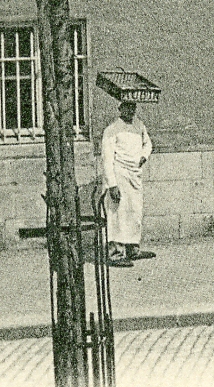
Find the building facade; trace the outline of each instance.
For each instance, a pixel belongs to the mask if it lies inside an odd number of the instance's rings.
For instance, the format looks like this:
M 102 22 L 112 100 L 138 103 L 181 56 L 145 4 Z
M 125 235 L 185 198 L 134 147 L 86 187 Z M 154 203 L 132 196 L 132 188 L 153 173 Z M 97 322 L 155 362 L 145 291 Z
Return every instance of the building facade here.
M 143 240 L 163 240 L 212 235 L 214 226 L 213 155 L 213 125 L 212 54 L 213 37 L 212 14 L 214 6 L 210 0 L 194 1 L 176 0 L 151 1 L 107 0 L 69 1 L 71 23 L 70 34 L 74 57 L 72 66 L 74 74 L 73 86 L 76 175 L 77 181 L 80 186 L 83 213 L 90 213 L 89 197 L 94 184 L 96 172 L 101 173 L 99 156 L 94 157 L 94 147 L 99 151 L 103 130 L 117 115 L 118 102 L 95 86 L 98 72 L 122 68 L 126 71 L 136 71 L 158 85 L 162 91 L 159 104 L 141 104 L 138 108 L 138 115 L 144 120 L 153 142 L 153 153 L 144 170 L 144 197 Z M 42 84 L 36 0 L 0 0 L 0 165 L 1 171 L 0 194 L 0 243 L 2 248 L 20 245 L 19 228 L 45 226 L 46 209 L 41 194 L 45 194 L 45 171 L 46 167 L 42 99 Z

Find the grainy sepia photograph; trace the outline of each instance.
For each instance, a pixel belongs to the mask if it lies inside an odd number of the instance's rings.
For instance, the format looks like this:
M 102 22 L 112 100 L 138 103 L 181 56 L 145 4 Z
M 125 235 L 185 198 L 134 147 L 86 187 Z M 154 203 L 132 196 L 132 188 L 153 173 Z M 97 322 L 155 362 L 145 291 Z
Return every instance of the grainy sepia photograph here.
M 214 387 L 214 108 L 213 97 L 214 1 L 208 0 L 0 0 L 0 321 L 0 387 Z

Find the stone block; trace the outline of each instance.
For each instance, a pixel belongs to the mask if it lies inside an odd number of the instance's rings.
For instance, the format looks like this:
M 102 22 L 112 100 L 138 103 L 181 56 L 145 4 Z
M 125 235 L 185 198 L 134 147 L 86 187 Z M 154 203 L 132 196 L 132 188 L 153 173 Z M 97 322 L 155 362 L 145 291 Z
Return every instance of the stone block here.
M 27 186 L 21 191 L 17 191 L 14 195 L 15 217 L 15 218 L 20 219 L 27 219 L 40 218 L 45 219 L 46 215 L 46 205 L 42 197 L 41 198 L 41 193 L 44 194 L 45 192 L 40 189 L 40 186 Z
M 94 158 L 94 146 L 92 142 L 86 141 L 80 142 L 82 141 L 75 141 L 74 144 L 74 151 L 75 157 L 79 157 L 79 155 L 86 154 L 91 154 L 91 157 Z
M 6 248 L 9 248 L 13 246 L 19 242 L 19 228 L 22 227 L 23 227 L 23 222 L 22 220 L 18 220 L 13 218 L 14 219 L 7 219 L 5 222 L 5 236 L 4 234 L 5 244 Z
M 0 158 L 0 163 L 1 177 L 0 186 L 5 185 L 6 185 L 10 182 L 9 178 L 8 169 L 9 165 L 9 161 L 7 160 L 1 160 Z
M 213 213 L 214 211 L 214 184 L 213 179 L 205 179 L 193 182 L 192 183 L 192 189 L 191 189 L 193 201 L 193 213 Z
M 151 158 L 143 165 L 142 170 L 142 176 L 143 182 L 147 182 L 150 181 L 150 167 L 152 163 L 152 159 Z
M 179 239 L 180 235 L 180 216 L 178 215 L 166 215 L 164 216 L 144 216 L 143 219 L 142 242 L 153 241 L 168 241 L 172 240 Z
M 93 154 L 94 153 L 85 152 L 80 153 L 82 154 L 76 154 L 75 152 L 75 165 L 78 167 L 84 167 L 91 166 L 95 166 L 95 158 Z
M 0 189 L 0 219 L 3 221 L 7 218 L 16 216 L 15 215 L 15 197 L 13 193 L 15 188 L 13 187 L 5 186 L 1 186 Z
M 191 181 L 168 181 L 144 183 L 143 188 L 144 210 L 144 215 L 163 215 L 172 214 L 189 213 L 193 213 L 193 201 L 191 189 Z
M 4 249 L 5 247 L 5 222 L 0 222 L 0 250 Z
M 183 238 L 190 238 L 207 237 L 214 236 L 214 212 L 212 213 L 208 214 L 184 214 L 181 216 L 180 225 L 180 237 Z
M 179 153 L 173 153 L 153 154 L 150 167 L 150 181 L 167 181 L 197 179 L 202 178 L 202 169 L 201 152 L 183 152 Z
M 93 182 L 88 184 L 82 185 L 79 189 L 79 194 L 80 200 L 81 214 L 84 215 L 92 215 L 93 213 L 91 202 L 91 197 L 95 184 L 95 182 Z
M 0 159 L 9 159 L 34 158 L 45 158 L 45 143 L 39 143 L 37 144 L 22 144 L 21 146 L 13 145 L 7 145 L 6 147 L 2 146 L 0 148 Z
M 209 151 L 211 152 L 202 152 L 202 175 L 203 179 L 209 179 L 214 177 L 214 152 L 212 151 L 213 152 Z
M 18 185 L 22 185 L 41 184 L 45 181 L 44 172 L 45 170 L 46 172 L 46 166 L 45 159 L 39 158 L 37 159 L 17 159 L 19 160 L 14 159 L 10 160 L 8 168 L 8 174 L 9 174 L 8 178 L 11 182 L 15 182 Z
M 97 159 L 97 172 L 98 176 L 102 176 L 103 172 L 102 160 L 101 156 L 98 156 Z
M 75 169 L 76 181 L 78 186 L 80 186 L 88 184 L 94 182 L 95 180 L 96 175 L 94 166 L 89 165 L 85 167 L 84 166 L 76 168 Z

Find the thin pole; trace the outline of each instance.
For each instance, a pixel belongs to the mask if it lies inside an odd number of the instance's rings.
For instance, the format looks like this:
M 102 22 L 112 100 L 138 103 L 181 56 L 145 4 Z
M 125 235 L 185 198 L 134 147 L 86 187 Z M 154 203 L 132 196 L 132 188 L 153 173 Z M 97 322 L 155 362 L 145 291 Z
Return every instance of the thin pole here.
M 77 138 L 80 132 L 79 123 L 79 89 L 78 70 L 78 61 L 77 57 L 78 53 L 78 34 L 76 29 L 75 27 L 74 34 L 74 73 L 75 91 L 75 104 L 76 122 L 76 134 Z
M 17 91 L 17 134 L 18 140 L 20 143 L 21 139 L 21 104 L 20 85 L 20 72 L 19 53 L 19 35 L 17 31 L 15 35 L 16 41 L 16 77 L 17 83 L 16 81 Z
M 30 45 L 31 69 L 31 97 L 32 115 L 32 135 L 34 139 L 35 137 L 35 129 L 36 125 L 35 114 L 35 69 L 34 64 L 35 62 L 33 58 L 34 58 L 34 36 L 32 30 L 30 33 Z
M 4 59 L 5 55 L 4 48 L 4 35 L 5 34 L 1 33 L 1 46 L 2 68 L 2 120 L 4 141 L 5 141 L 6 135 L 6 104 L 5 87 L 5 64 Z

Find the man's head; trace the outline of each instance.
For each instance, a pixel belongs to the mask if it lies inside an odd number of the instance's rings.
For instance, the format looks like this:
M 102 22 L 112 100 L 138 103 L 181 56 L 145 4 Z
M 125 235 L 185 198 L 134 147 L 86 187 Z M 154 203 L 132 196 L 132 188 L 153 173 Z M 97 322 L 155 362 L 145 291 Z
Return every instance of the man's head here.
M 137 106 L 135 102 L 127 102 L 125 101 L 121 103 L 119 107 L 120 114 L 120 118 L 125 122 L 128 123 L 132 123 L 134 116 L 135 115 Z

